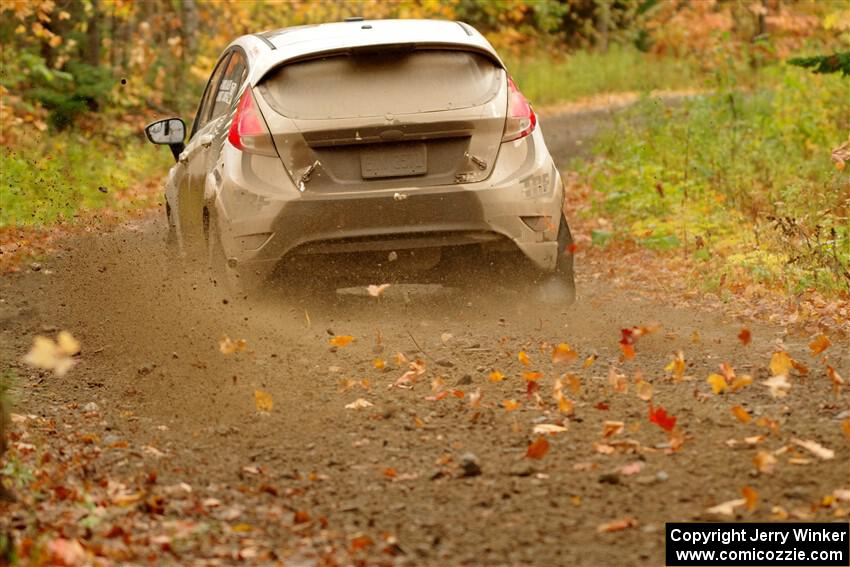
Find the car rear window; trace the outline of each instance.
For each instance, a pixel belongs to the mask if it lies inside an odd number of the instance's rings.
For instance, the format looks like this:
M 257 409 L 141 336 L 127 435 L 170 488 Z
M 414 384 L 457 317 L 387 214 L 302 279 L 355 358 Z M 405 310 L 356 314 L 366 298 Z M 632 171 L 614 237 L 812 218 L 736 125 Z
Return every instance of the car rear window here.
M 266 100 L 279 113 L 294 119 L 329 119 L 411 114 L 472 107 L 486 103 L 498 93 L 503 74 L 502 69 L 488 57 L 473 52 L 442 50 L 384 50 L 365 53 L 354 53 L 309 60 L 286 65 L 275 71 L 261 83 L 260 90 Z

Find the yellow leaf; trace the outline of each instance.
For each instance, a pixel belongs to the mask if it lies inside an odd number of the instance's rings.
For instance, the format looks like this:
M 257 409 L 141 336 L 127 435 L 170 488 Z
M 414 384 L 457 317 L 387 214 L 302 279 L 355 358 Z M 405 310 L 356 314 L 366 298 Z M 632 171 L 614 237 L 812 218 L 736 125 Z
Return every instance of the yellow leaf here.
M 740 421 L 743 423 L 747 423 L 751 421 L 751 417 L 747 410 L 741 406 L 737 405 L 731 408 L 732 414 Z
M 772 356 L 769 367 L 773 376 L 787 375 L 788 371 L 794 366 L 794 360 L 784 351 L 775 351 Z
M 270 412 L 274 405 L 272 397 L 267 393 L 261 390 L 255 390 L 254 394 L 254 398 L 256 409 L 261 412 Z
M 586 358 L 582 366 L 582 368 L 586 369 L 593 365 L 597 358 L 597 354 L 594 353 Z
M 712 390 L 715 394 L 719 394 L 726 390 L 727 386 L 726 381 L 724 377 L 715 373 L 713 373 L 708 376 L 707 381 L 711 386 Z
M 675 381 L 680 381 L 684 378 L 685 362 L 683 351 L 678 351 L 678 352 L 671 361 L 665 368 L 665 370 L 673 375 Z
M 385 368 L 386 363 L 383 359 L 379 358 L 375 358 L 373 361 L 373 366 L 377 369 L 381 369 Z
M 518 359 L 523 365 L 528 366 L 531 364 L 530 358 L 528 356 L 525 352 L 526 351 L 520 351 L 517 356 Z
M 67 331 L 63 330 L 58 333 L 57 338 L 57 344 L 61 352 L 68 356 L 72 356 L 78 354 L 81 349 L 80 343 Z
M 497 371 L 493 371 L 489 373 L 489 377 L 490 381 L 494 382 L 498 382 L 503 381 L 505 377 L 501 372 Z
M 581 389 L 581 379 L 576 375 L 568 373 L 564 377 L 567 381 L 568 386 L 573 395 L 578 395 Z
M 344 347 L 348 345 L 355 340 L 353 336 L 347 335 L 341 336 L 336 336 L 330 339 L 329 338 L 329 343 L 333 346 L 340 347 Z
M 752 384 L 753 380 L 750 375 L 743 375 L 738 378 L 731 384 L 730 388 L 732 392 L 736 392 L 741 389 L 748 385 Z
M 574 361 L 579 355 L 566 343 L 560 343 L 553 349 L 552 358 L 552 364 L 567 363 Z

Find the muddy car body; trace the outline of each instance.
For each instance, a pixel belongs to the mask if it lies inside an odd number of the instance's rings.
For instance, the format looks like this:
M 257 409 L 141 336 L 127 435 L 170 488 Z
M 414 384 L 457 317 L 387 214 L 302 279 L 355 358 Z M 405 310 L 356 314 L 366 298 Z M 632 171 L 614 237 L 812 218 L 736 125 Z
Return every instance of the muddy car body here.
M 407 251 L 415 254 L 473 245 L 484 251 L 521 251 L 530 261 L 529 270 L 557 274 L 572 287 L 571 235 L 561 210 L 564 198 L 562 181 L 548 151 L 532 108 L 511 79 L 497 53 L 481 34 L 462 22 L 424 20 L 360 20 L 291 28 L 240 37 L 223 52 L 209 81 L 184 147 L 180 119 L 156 122 L 146 129 L 151 142 L 169 143 L 178 160 L 166 180 L 166 201 L 172 236 L 184 254 L 211 252 L 232 283 L 266 279 L 282 262 L 299 255 Z

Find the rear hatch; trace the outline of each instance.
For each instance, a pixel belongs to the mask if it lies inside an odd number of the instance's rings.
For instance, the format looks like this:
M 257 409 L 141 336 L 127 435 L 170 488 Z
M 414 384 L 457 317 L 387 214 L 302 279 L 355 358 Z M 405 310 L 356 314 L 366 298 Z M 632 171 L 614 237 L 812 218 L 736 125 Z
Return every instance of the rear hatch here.
M 301 191 L 331 192 L 428 186 L 481 181 L 489 176 L 498 152 L 505 123 L 507 92 L 505 71 L 487 55 L 471 51 L 403 46 L 381 48 L 361 48 L 290 63 L 273 70 L 257 85 L 258 101 L 284 165 Z

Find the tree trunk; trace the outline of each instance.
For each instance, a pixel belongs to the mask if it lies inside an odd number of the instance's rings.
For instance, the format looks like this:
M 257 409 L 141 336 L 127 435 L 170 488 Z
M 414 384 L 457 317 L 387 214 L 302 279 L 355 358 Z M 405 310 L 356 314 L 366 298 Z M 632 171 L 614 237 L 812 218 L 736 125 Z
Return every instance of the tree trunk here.
M 101 46 L 101 16 L 99 0 L 91 0 L 92 14 L 88 22 L 87 33 L 87 43 L 85 53 L 85 62 L 92 66 L 99 66 L 100 62 Z
M 610 26 L 610 0 L 597 0 L 596 19 L 596 24 L 597 38 L 596 45 L 599 52 L 607 52 Z

